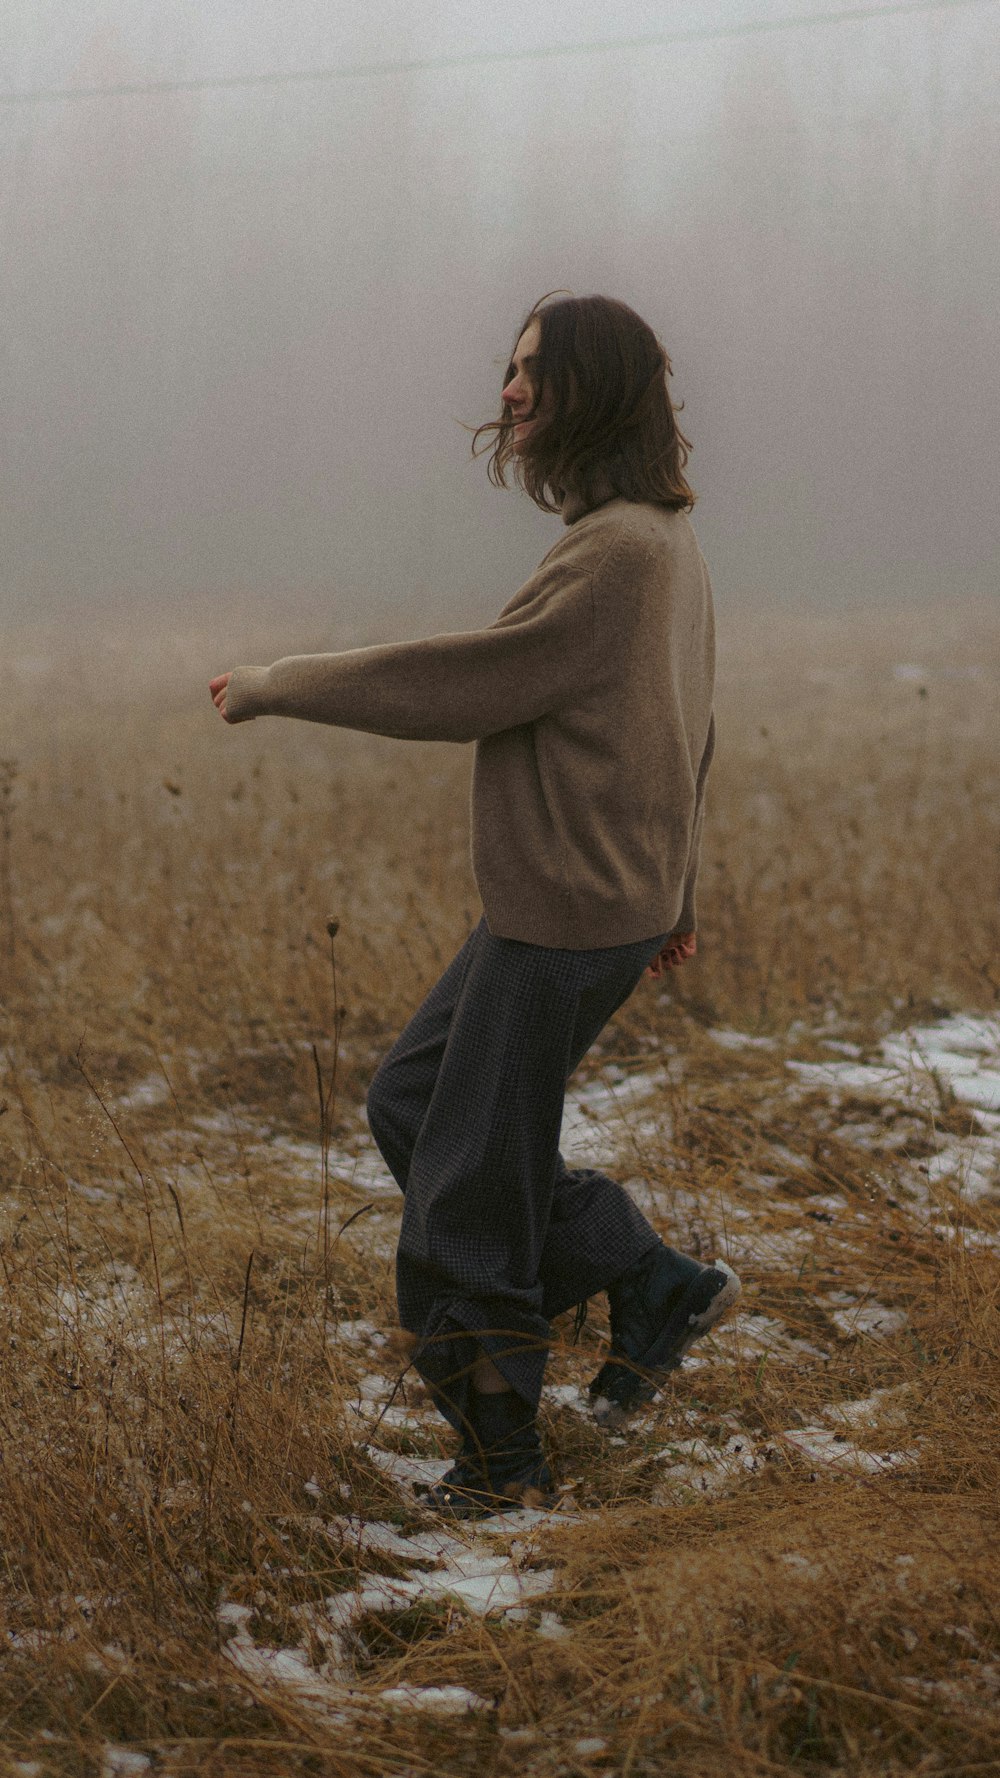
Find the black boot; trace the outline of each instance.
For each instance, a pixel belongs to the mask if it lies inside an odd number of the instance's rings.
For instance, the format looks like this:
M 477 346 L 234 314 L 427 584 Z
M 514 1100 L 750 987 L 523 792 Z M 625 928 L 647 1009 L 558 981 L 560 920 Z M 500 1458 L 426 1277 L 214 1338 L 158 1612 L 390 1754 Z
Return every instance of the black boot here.
M 694 1341 L 709 1330 L 742 1293 L 736 1274 L 720 1260 L 705 1266 L 659 1242 L 608 1287 L 612 1340 L 610 1356 L 589 1386 L 593 1413 L 600 1423 L 613 1428 L 622 1424 L 630 1411 L 652 1398 L 668 1373 L 678 1367 Z
M 452 1517 L 469 1518 L 528 1506 L 537 1507 L 551 1505 L 553 1479 L 541 1448 L 535 1417 L 525 1401 L 514 1390 L 483 1394 L 472 1388 L 469 1393 L 469 1420 L 458 1459 L 438 1484 L 421 1492 L 425 1504 Z

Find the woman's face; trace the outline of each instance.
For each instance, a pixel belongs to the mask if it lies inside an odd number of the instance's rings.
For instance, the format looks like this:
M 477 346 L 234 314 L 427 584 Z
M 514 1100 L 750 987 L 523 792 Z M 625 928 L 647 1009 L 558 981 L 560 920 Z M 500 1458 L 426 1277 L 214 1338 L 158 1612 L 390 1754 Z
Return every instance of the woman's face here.
M 535 318 L 528 326 L 518 340 L 501 397 L 502 402 L 510 407 L 514 422 L 513 447 L 515 451 L 522 448 L 532 428 L 551 411 L 551 400 L 544 390 L 536 410 L 534 376 L 541 339 L 541 323 Z

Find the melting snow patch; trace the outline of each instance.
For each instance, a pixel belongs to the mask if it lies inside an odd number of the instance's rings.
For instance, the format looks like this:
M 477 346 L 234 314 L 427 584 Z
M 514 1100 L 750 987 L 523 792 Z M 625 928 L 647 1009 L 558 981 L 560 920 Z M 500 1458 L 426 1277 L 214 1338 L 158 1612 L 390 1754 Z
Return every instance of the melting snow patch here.
M 381 1347 L 387 1343 L 387 1335 L 379 1330 L 370 1319 L 355 1319 L 353 1320 L 340 1320 L 330 1331 L 330 1339 L 334 1342 L 338 1341 L 353 1345 L 369 1345 Z
M 518 1573 L 507 1557 L 469 1557 L 463 1573 L 451 1562 L 446 1567 L 407 1577 L 372 1576 L 358 1592 L 343 1592 L 329 1596 L 325 1603 L 327 1618 L 334 1629 L 341 1632 L 369 1613 L 404 1610 L 417 1602 L 457 1600 L 475 1615 L 481 1616 L 503 1611 L 551 1588 L 555 1572 L 548 1569 Z
M 729 1438 L 724 1446 L 714 1446 L 699 1438 L 671 1442 L 659 1456 L 667 1468 L 668 1484 L 679 1485 L 702 1494 L 718 1494 L 747 1472 L 755 1473 L 760 1465 L 753 1441 L 742 1432 Z M 655 1489 L 653 1496 L 654 1504 L 667 1504 L 672 1494 L 669 1486 Z
M 451 1459 L 421 1459 L 381 1450 L 369 1445 L 364 1447 L 366 1454 L 385 1474 L 398 1483 L 411 1486 L 415 1484 L 431 1486 L 437 1483 L 451 1466 Z
M 906 1413 L 902 1398 L 906 1385 L 876 1389 L 867 1397 L 858 1400 L 829 1404 L 821 1410 L 824 1417 L 838 1425 L 853 1428 L 884 1424 L 893 1425 L 906 1424 Z
M 449 1556 L 464 1554 L 468 1547 L 467 1543 L 443 1529 L 406 1536 L 391 1524 L 354 1517 L 344 1517 L 326 1521 L 326 1532 L 342 1545 L 350 1545 L 360 1550 L 370 1550 L 412 1561 L 446 1560 Z
M 399 1197 L 398 1186 L 386 1168 L 373 1143 L 359 1144 L 357 1153 L 334 1149 L 330 1152 L 328 1165 L 331 1180 L 366 1194 L 393 1197 Z
M 344 1702 L 344 1689 L 340 1679 L 340 1669 L 327 1662 L 322 1669 L 312 1668 L 304 1648 L 280 1648 L 255 1646 L 249 1630 L 252 1609 L 235 1602 L 224 1602 L 217 1608 L 216 1617 L 222 1629 L 230 1633 L 222 1648 L 225 1656 L 250 1685 L 266 1691 L 276 1688 L 294 1692 L 300 1702 L 322 1709 L 325 1713 Z
M 828 1470 L 875 1475 L 912 1467 L 916 1460 L 916 1453 L 913 1449 L 882 1454 L 862 1450 L 851 1442 L 845 1434 L 818 1427 L 809 1426 L 787 1431 L 782 1435 L 784 1442 L 791 1445 L 801 1454 L 819 1466 Z
M 779 1322 L 764 1314 L 733 1314 L 722 1326 L 713 1330 L 710 1337 L 718 1348 L 735 1347 L 737 1351 L 767 1353 L 776 1359 L 792 1361 L 804 1357 L 828 1360 L 829 1354 L 823 1349 L 788 1334 Z
M 838 1291 L 827 1294 L 825 1302 L 836 1305 L 831 1311 L 831 1319 L 843 1338 L 852 1338 L 860 1335 L 886 1337 L 899 1331 L 909 1323 L 905 1310 L 888 1308 L 869 1296 L 859 1298 L 850 1292 Z
M 146 1773 L 152 1769 L 151 1759 L 143 1753 L 121 1746 L 111 1744 L 104 1748 L 102 1757 L 101 1778 L 131 1778 L 135 1775 Z
M 590 1411 L 588 1402 L 582 1390 L 576 1383 L 546 1385 L 543 1389 L 543 1397 L 546 1402 L 554 1406 L 563 1406 L 568 1407 L 590 1419 Z
M 957 1015 L 935 1025 L 915 1027 L 882 1039 L 880 1062 L 832 1061 L 821 1063 L 787 1062 L 804 1088 L 822 1088 L 834 1097 L 855 1093 L 897 1104 L 932 1121 L 951 1105 L 969 1108 L 969 1134 L 950 1138 L 920 1166 L 923 1176 L 931 1186 L 952 1178 L 972 1201 L 995 1193 L 1000 1182 L 1000 1018 Z M 853 1124 L 841 1132 L 856 1141 L 882 1140 L 876 1127 Z
M 428 1710 L 443 1714 L 459 1714 L 491 1708 L 491 1703 L 463 1686 L 423 1687 L 405 1685 L 385 1690 L 380 1694 L 382 1703 L 393 1709 L 416 1708 Z
M 790 1267 L 798 1268 L 804 1253 L 816 1241 L 814 1228 L 798 1226 L 779 1230 L 758 1230 L 752 1233 L 745 1231 L 729 1233 L 726 1256 L 734 1266 L 751 1265 L 764 1270 L 780 1270 Z
M 147 1335 L 142 1325 L 149 1300 L 149 1292 L 139 1273 L 127 1262 L 114 1260 L 95 1274 L 73 1286 L 60 1284 L 55 1293 L 58 1320 L 80 1332 L 104 1330 L 117 1322 L 123 1330 L 127 1322 L 134 1341 L 139 1344 L 146 1343 Z
M 127 1112 L 141 1110 L 157 1106 L 169 1100 L 172 1095 L 168 1084 L 162 1075 L 151 1075 L 146 1077 L 124 1093 L 116 1097 L 114 1104 L 116 1111 Z
M 648 1107 L 648 1101 L 662 1094 L 668 1078 L 663 1069 L 624 1076 L 618 1083 L 606 1075 L 604 1081 L 594 1080 L 572 1088 L 566 1095 L 559 1147 L 566 1153 L 579 1151 L 598 1163 L 613 1164 L 626 1144 L 651 1136 L 669 1135 L 669 1119 L 665 1106 Z M 640 1105 L 657 1114 L 639 1123 L 633 1114 Z

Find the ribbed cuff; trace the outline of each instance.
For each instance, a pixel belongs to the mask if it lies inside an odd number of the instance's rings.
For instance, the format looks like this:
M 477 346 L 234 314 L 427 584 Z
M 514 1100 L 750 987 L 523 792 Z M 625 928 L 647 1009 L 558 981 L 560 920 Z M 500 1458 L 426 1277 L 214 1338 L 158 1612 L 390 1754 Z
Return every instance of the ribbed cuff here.
M 266 692 L 269 669 L 251 666 L 238 668 L 232 672 L 226 690 L 226 715 L 231 722 L 241 722 L 268 713 Z

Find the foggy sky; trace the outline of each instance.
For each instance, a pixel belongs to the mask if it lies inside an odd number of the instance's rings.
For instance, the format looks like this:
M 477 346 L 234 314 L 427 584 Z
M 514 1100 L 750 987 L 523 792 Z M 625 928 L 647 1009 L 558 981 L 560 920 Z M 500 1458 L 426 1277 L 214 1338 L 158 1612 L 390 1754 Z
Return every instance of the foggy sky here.
M 1000 261 L 996 4 L 716 40 L 511 59 L 511 53 L 831 10 L 779 0 L 511 3 L 496 11 L 444 0 L 420 10 L 396 0 L 363 8 L 312 0 L 7 0 L 3 25 L 3 92 L 294 72 L 483 54 L 476 64 L 217 90 L 0 106 L 0 382 L 3 392 L 1 609 L 69 612 L 73 622 L 245 595 L 248 608 L 324 609 L 363 632 L 388 633 L 404 608 L 409 629 L 483 622 L 508 598 L 561 529 L 519 494 L 494 491 L 459 424 L 492 417 L 519 319 L 551 287 L 621 296 L 648 319 L 670 351 L 699 500 L 693 519 L 721 602 L 832 602 L 989 592 L 997 583 L 996 285 Z

